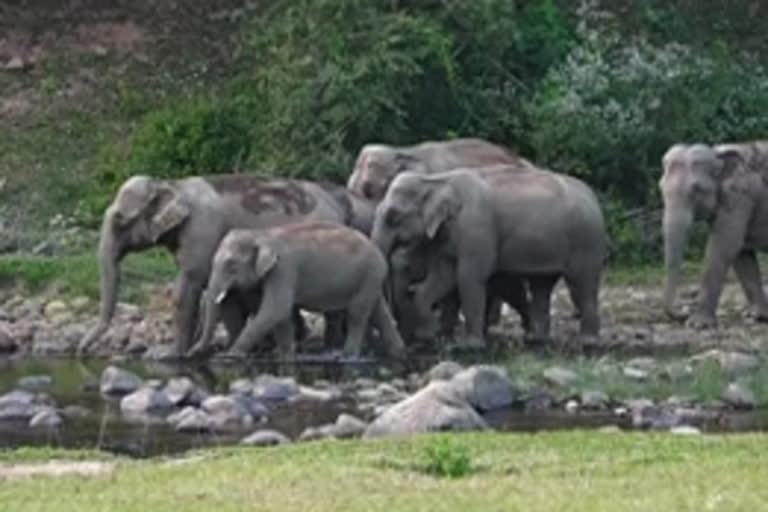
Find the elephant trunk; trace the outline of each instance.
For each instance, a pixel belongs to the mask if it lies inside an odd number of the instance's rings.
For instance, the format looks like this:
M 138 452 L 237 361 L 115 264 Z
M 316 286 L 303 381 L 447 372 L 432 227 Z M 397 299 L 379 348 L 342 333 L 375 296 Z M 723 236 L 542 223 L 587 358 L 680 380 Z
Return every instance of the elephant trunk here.
M 663 230 L 665 249 L 666 281 L 664 295 L 664 309 L 669 316 L 677 318 L 681 315 L 675 312 L 675 303 L 678 288 L 681 282 L 683 257 L 693 219 L 692 213 L 683 209 L 665 209 L 663 224 Z
M 387 260 L 389 259 L 394 247 L 395 238 L 391 230 L 387 229 L 383 224 L 381 216 L 376 216 L 371 234 L 371 239 L 375 245 L 376 245 Z

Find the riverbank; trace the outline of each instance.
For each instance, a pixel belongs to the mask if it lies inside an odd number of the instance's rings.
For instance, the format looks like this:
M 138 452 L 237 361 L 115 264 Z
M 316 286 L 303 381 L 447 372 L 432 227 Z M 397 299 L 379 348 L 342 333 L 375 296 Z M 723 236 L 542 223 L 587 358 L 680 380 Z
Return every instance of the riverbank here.
M 763 482 L 768 463 L 768 435 L 748 435 L 700 437 L 571 432 L 529 435 L 463 434 L 418 436 L 407 440 L 365 441 L 332 441 L 266 448 L 221 449 L 191 454 L 183 458 L 140 461 L 117 459 L 86 477 L 79 475 L 7 477 L 8 469 L 0 470 L 0 499 L 9 510 L 154 510 L 200 511 L 205 510 L 330 510 L 444 510 L 568 510 L 572 511 L 655 510 L 763 510 L 768 500 L 768 489 Z M 11 457 L 17 466 L 23 462 L 7 452 L 0 459 Z M 67 460 L 66 452 L 55 454 L 59 460 Z M 53 455 L 45 451 L 44 461 Z

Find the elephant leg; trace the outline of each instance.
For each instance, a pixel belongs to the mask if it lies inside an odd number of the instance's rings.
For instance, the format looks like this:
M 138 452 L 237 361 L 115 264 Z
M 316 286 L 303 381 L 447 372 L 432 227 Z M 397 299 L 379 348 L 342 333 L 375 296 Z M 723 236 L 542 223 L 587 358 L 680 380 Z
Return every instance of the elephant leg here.
M 246 324 L 248 313 L 240 297 L 233 292 L 228 296 L 220 306 L 220 310 L 221 320 L 225 327 L 228 337 L 228 345 L 231 345 L 238 337 Z
M 175 352 L 180 355 L 185 354 L 192 344 L 199 319 L 199 308 L 200 300 L 204 287 L 199 281 L 188 276 L 182 272 L 179 276 L 174 292 L 176 305 L 175 314 L 176 337 L 175 340 Z
M 264 285 L 260 306 L 255 316 L 250 318 L 234 344 L 226 354 L 230 357 L 245 357 L 255 345 L 263 340 L 266 335 L 273 331 L 279 322 L 292 319 L 293 309 L 293 287 L 284 285 L 273 280 L 267 280 Z
M 523 279 L 507 275 L 499 274 L 495 274 L 489 281 L 489 292 L 498 297 L 505 302 L 517 312 L 520 316 L 523 329 L 528 334 L 531 330 L 530 306 L 526 288 L 526 284 Z
M 487 298 L 486 321 L 487 326 L 493 325 L 497 325 L 501 320 L 501 311 L 503 304 L 503 302 L 500 297 L 495 296 L 497 295 L 490 294 Z
M 762 281 L 760 271 L 755 252 L 752 250 L 743 250 L 737 256 L 733 264 L 736 275 L 741 285 L 751 309 L 753 316 L 759 321 L 768 321 L 768 303 L 762 285 Z
M 291 362 L 295 361 L 296 355 L 296 342 L 293 318 L 289 317 L 282 320 L 277 323 L 272 333 L 275 339 L 278 352 L 279 359 L 286 362 Z
M 362 352 L 362 342 L 378 297 L 371 300 L 367 294 L 362 294 L 358 298 L 348 305 L 346 310 L 347 324 L 347 333 L 343 351 L 345 356 L 359 357 Z
M 461 303 L 461 308 L 465 321 L 466 338 L 463 344 L 466 348 L 475 349 L 486 347 L 483 336 L 486 307 L 486 278 L 477 274 L 476 270 L 468 263 L 458 265 L 457 281 Z
M 454 334 L 460 309 L 460 298 L 457 290 L 454 290 L 440 301 L 440 335 L 449 337 Z
M 403 356 L 405 352 L 405 345 L 402 338 L 395 325 L 394 319 L 382 295 L 374 306 L 370 323 L 379 330 L 381 342 L 384 344 L 385 351 L 389 357 L 398 358 Z
M 600 271 L 595 271 L 591 272 L 581 272 L 576 276 L 566 276 L 566 281 L 570 290 L 577 310 L 581 312 L 580 319 L 580 334 L 585 342 L 588 339 L 595 339 L 599 336 L 600 324 L 598 303 L 600 276 Z
M 294 306 L 292 315 L 293 323 L 294 333 L 296 340 L 303 341 L 306 339 L 309 334 L 309 330 L 306 324 L 304 317 L 301 315 L 300 308 Z
M 325 312 L 325 323 L 324 342 L 327 349 L 340 348 L 343 344 L 345 339 L 346 315 L 343 311 Z
M 531 287 L 531 296 L 530 313 L 533 326 L 531 336 L 536 341 L 545 341 L 550 339 L 550 313 L 551 293 L 559 277 L 556 275 L 545 275 L 543 276 L 534 276 L 528 279 Z
M 749 211 L 743 211 L 749 206 L 735 201 L 730 210 L 720 209 L 711 231 L 707 244 L 705 258 L 705 268 L 702 278 L 699 299 L 696 310 L 686 323 L 690 327 L 700 329 L 712 328 L 716 326 L 716 310 L 727 271 L 741 251 L 744 242 Z
M 434 305 L 453 291 L 456 284 L 454 266 L 448 260 L 440 259 L 430 268 L 424 281 L 412 286 L 414 308 L 418 322 L 415 332 L 416 338 L 427 339 L 433 338 L 438 332 L 440 327 L 438 321 L 433 312 Z

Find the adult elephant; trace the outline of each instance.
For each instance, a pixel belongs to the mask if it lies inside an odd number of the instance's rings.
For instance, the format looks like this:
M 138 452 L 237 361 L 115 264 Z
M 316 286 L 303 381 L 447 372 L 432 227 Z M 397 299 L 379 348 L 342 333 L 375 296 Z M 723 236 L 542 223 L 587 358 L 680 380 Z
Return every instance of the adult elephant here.
M 531 319 L 535 337 L 549 338 L 550 294 L 557 280 L 562 276 L 570 287 L 575 304 L 581 313 L 581 335 L 586 338 L 598 337 L 599 331 L 598 294 L 601 274 L 607 250 L 607 238 L 602 211 L 592 190 L 578 179 L 544 170 L 512 172 L 505 165 L 472 170 L 462 169 L 430 175 L 409 172 L 398 174 L 377 209 L 372 237 L 384 254 L 389 254 L 397 244 L 412 244 L 427 240 L 439 240 L 444 255 L 455 262 L 454 273 L 467 326 L 467 346 L 484 347 L 483 335 L 487 282 L 495 274 L 526 278 L 531 288 Z M 441 266 L 432 266 L 425 281 L 439 288 L 447 280 L 434 275 Z M 419 293 L 440 296 L 427 287 Z
M 119 263 L 126 254 L 158 246 L 166 247 L 173 255 L 179 268 L 174 289 L 175 353 L 182 355 L 191 345 L 197 325 L 200 299 L 209 277 L 212 258 L 222 238 L 233 228 L 262 228 L 302 220 L 323 220 L 351 225 L 355 213 L 347 191 L 341 186 L 323 185 L 303 180 L 269 179 L 249 174 L 230 174 L 174 180 L 164 180 L 135 175 L 124 182 L 104 214 L 98 251 L 101 283 L 99 323 L 80 341 L 78 351 L 83 352 L 108 329 L 115 310 L 119 286 Z M 228 329 L 230 337 L 237 334 L 235 325 L 242 326 L 246 312 L 233 301 Z
M 710 146 L 703 144 L 676 144 L 669 148 L 662 159 L 663 174 L 659 183 L 664 205 L 663 229 L 667 275 L 664 296 L 664 309 L 673 319 L 682 317 L 674 306 L 681 277 L 682 260 L 691 226 L 695 220 L 704 220 L 710 225 L 698 303 L 686 323 L 693 328 L 713 328 L 716 324 L 716 310 L 724 279 L 728 270 L 732 265 L 754 314 L 758 320 L 768 321 L 768 304 L 763 288 L 755 251 L 768 249 L 768 141 Z

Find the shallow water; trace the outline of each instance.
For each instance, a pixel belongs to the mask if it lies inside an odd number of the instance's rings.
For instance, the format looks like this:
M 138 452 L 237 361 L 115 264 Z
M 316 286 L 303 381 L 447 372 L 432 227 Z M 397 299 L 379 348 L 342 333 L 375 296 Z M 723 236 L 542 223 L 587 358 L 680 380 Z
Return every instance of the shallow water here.
M 349 400 L 328 403 L 302 402 L 271 406 L 269 420 L 246 431 L 227 434 L 192 434 L 176 432 L 159 417 L 153 420 L 125 418 L 119 410 L 119 398 L 106 398 L 98 392 L 98 381 L 103 369 L 110 363 L 102 360 L 79 361 L 70 359 L 24 360 L 0 359 L 0 394 L 15 389 L 20 376 L 47 375 L 52 378 L 52 385 L 40 389 L 53 397 L 59 407 L 78 405 L 92 411 L 89 416 L 81 419 L 67 418 L 61 428 L 56 431 L 29 428 L 26 422 L 0 421 L 0 449 L 24 445 L 47 445 L 74 448 L 97 448 L 138 457 L 178 453 L 189 449 L 234 443 L 257 428 L 274 428 L 295 440 L 305 428 L 334 422 L 341 412 L 358 414 L 355 404 Z M 125 360 L 116 364 L 145 378 L 165 379 L 176 376 L 186 375 L 210 392 L 227 392 L 230 381 L 240 377 L 254 377 L 260 374 L 291 375 L 301 384 L 310 385 L 318 379 L 336 383 L 360 377 L 382 377 L 382 372 L 391 373 L 376 365 L 345 365 L 324 363 L 289 365 L 259 362 L 236 366 L 218 365 L 188 366 Z M 530 412 L 511 408 L 486 415 L 486 419 L 491 426 L 500 431 L 533 431 L 567 429 L 591 429 L 613 425 L 629 429 L 629 420 L 618 418 L 609 412 L 582 412 L 573 415 L 561 409 Z M 764 412 L 725 414 L 700 427 L 707 431 L 768 430 L 768 415 Z M 389 377 L 405 376 L 406 372 L 428 368 L 435 360 L 412 361 L 408 369 L 398 368 Z

